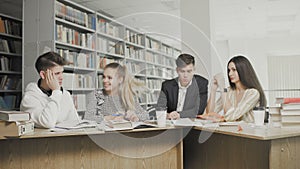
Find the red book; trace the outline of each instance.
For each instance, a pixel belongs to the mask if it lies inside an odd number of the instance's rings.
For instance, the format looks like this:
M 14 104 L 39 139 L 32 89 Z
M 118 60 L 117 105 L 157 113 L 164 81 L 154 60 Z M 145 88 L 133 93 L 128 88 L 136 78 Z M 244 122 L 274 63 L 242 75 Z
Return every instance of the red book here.
M 298 96 L 297 98 L 295 97 L 291 98 L 276 98 L 276 103 L 281 104 L 298 103 L 300 103 L 300 99 Z

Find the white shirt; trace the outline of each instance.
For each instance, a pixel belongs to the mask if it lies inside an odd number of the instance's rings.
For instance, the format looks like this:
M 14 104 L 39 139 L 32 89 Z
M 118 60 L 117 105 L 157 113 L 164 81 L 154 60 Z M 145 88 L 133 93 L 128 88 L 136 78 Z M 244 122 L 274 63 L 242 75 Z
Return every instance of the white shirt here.
M 49 97 L 44 93 L 41 90 L 36 83 L 29 83 L 26 88 L 20 107 L 20 110 L 29 112 L 31 113 L 31 117 L 34 122 L 36 126 L 40 127 L 49 128 L 53 128 L 58 123 L 69 121 L 79 120 L 79 118 L 76 110 L 71 96 L 69 92 L 65 90 L 64 91 L 56 90 L 52 91 L 52 95 Z
M 186 87 L 181 86 L 180 82 L 178 82 L 179 89 L 178 94 L 178 100 L 176 112 L 177 110 L 177 112 L 181 112 L 183 109 L 184 104 L 186 95 L 187 89 L 192 83 L 192 79 Z

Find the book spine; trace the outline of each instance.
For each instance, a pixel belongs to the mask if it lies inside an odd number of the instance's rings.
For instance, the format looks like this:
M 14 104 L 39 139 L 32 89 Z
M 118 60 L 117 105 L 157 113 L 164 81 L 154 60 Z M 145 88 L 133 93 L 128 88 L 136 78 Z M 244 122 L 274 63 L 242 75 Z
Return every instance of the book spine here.
M 34 124 L 33 122 L 29 122 L 24 124 L 19 124 L 18 127 L 18 135 L 20 136 L 26 134 L 35 132 L 34 131 Z
M 284 98 L 283 104 L 284 102 L 284 104 L 295 103 L 300 103 L 300 98 Z

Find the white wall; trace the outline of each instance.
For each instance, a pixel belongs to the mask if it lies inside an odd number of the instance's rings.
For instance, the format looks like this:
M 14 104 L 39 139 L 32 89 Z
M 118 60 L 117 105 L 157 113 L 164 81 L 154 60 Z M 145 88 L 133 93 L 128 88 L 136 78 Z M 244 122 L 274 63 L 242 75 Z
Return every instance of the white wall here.
M 265 38 L 263 39 L 232 39 L 225 41 L 218 41 L 217 46 L 217 50 L 221 59 L 224 65 L 226 65 L 228 60 L 233 56 L 238 54 L 242 54 L 248 57 L 253 66 L 264 89 L 269 89 L 268 78 L 267 56 L 276 56 L 281 55 L 279 56 L 300 55 L 300 36 L 292 36 L 290 37 Z

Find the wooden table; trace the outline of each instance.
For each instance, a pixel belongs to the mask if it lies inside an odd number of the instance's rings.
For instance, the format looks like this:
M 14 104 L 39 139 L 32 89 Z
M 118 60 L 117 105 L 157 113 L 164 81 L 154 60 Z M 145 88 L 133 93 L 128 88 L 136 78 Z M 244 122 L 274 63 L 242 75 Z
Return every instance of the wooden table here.
M 246 124 L 242 124 L 242 131 L 238 131 L 238 126 L 233 126 L 219 127 L 212 129 L 199 127 L 195 127 L 184 140 L 184 168 L 189 169 L 234 169 L 265 169 L 269 168 L 274 169 L 300 169 L 300 128 L 277 128 L 265 126 L 263 127 L 257 127 Z M 204 135 L 208 135 L 212 134 L 207 140 L 200 144 L 198 140 L 200 134 Z
M 138 169 L 142 168 L 157 169 L 183 169 L 182 141 L 181 138 L 182 130 L 177 128 L 170 129 L 139 129 L 130 131 L 116 132 L 106 132 L 93 130 L 85 131 L 51 132 L 47 130 L 36 130 L 34 134 L 28 135 L 15 139 L 0 139 L 0 168 L 7 169 L 32 169 L 36 168 L 41 169 L 71 169 L 82 168 L 86 169 L 91 168 L 116 169 L 122 168 L 127 169 Z

